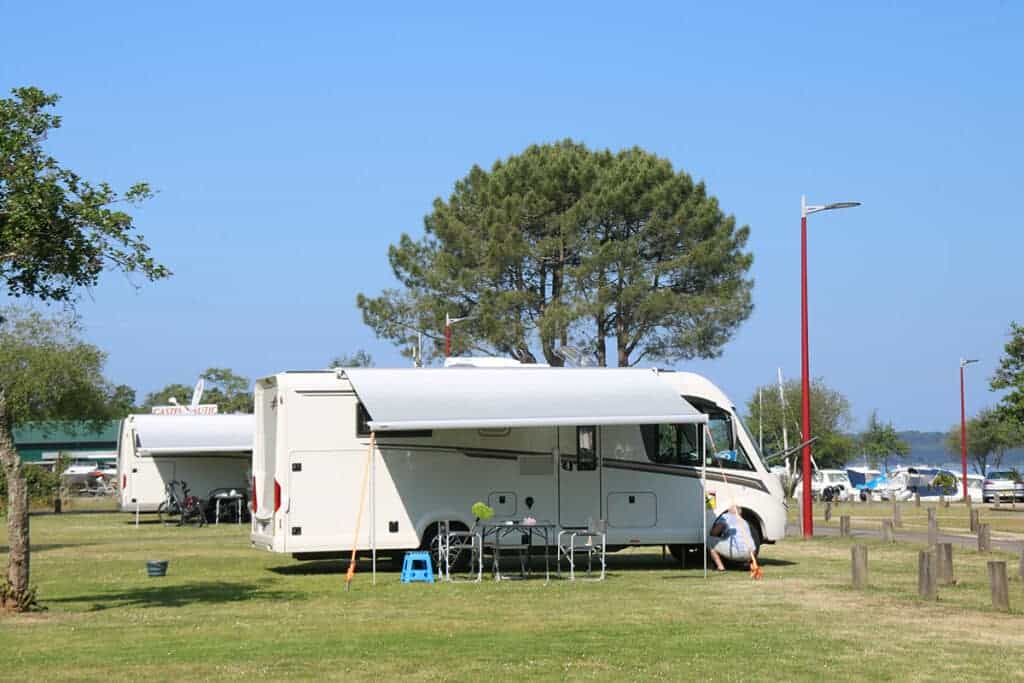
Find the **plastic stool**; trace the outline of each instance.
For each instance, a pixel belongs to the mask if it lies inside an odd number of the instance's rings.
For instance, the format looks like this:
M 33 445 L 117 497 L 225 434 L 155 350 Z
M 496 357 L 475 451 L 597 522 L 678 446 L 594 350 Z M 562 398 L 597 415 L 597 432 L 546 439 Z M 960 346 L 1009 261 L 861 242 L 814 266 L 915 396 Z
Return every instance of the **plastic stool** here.
M 434 583 L 434 578 L 430 553 L 426 551 L 409 551 L 404 555 L 403 567 L 401 577 L 401 582 L 423 582 Z

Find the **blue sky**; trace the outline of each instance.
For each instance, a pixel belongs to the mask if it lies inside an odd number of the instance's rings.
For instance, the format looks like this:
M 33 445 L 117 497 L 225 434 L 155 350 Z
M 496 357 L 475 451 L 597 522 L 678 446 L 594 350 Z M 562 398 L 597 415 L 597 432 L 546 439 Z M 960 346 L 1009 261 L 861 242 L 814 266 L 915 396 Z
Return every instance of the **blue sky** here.
M 859 423 L 874 409 L 901 428 L 942 429 L 959 419 L 957 360 L 963 354 L 983 359 L 969 370 L 968 411 L 996 401 L 986 388 L 1012 319 L 1022 320 L 1019 261 L 1024 241 L 1017 195 L 1024 181 L 1023 5 L 1009 2 L 929 3 L 784 4 L 523 4 L 488 11 L 479 3 L 439 7 L 422 3 L 346 9 L 339 3 L 29 3 L 0 1 L 5 30 L 0 47 L 0 88 L 33 84 L 62 95 L 64 126 L 48 142 L 50 152 L 83 175 L 124 186 L 147 179 L 160 194 L 137 212 L 137 224 L 175 278 L 136 291 L 123 275 L 111 274 L 79 305 L 89 339 L 109 352 L 109 376 L 145 392 L 173 381 L 191 382 L 205 366 L 227 366 L 253 378 L 285 369 L 320 367 L 336 354 L 366 347 L 382 366 L 406 363 L 362 324 L 353 298 L 392 285 L 385 249 L 404 231 L 419 235 L 424 213 L 475 163 L 486 166 L 533 143 L 572 137 L 596 148 L 640 145 L 705 181 L 724 208 L 752 229 L 755 312 L 718 359 L 685 364 L 711 377 L 740 403 L 780 368 L 792 378 L 799 374 L 799 208 L 801 192 L 812 202 L 859 199 L 859 209 L 812 216 L 810 244 L 811 370 L 850 398 Z

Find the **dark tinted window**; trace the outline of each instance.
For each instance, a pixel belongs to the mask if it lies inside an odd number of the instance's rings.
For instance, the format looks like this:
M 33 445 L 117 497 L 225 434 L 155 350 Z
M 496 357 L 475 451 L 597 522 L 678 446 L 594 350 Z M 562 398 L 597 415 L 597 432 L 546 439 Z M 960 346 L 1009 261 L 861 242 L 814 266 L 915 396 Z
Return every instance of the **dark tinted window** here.
M 640 426 L 646 454 L 650 461 L 661 464 L 692 465 L 699 465 L 699 425 L 690 425 L 658 424 L 660 425 L 644 425 Z

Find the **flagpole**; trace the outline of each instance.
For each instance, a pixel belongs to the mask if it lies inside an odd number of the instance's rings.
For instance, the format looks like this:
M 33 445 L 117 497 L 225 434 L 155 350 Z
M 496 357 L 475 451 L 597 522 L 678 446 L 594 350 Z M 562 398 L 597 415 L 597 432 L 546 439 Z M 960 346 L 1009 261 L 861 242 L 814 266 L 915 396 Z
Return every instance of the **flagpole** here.
M 372 585 L 376 585 L 376 569 L 377 555 L 376 532 L 376 455 L 375 450 L 371 452 L 370 490 L 371 502 L 370 518 L 371 526 L 370 532 L 371 538 L 372 572 Z

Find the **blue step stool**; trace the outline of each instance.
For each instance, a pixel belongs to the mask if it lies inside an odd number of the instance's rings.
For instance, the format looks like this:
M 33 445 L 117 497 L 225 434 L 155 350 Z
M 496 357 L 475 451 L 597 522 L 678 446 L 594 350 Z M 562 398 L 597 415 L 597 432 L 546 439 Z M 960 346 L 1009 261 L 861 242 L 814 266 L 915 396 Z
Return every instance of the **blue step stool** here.
M 410 551 L 405 554 L 403 563 L 403 567 L 401 577 L 401 582 L 423 582 L 434 583 L 434 578 L 430 553 L 426 551 Z

